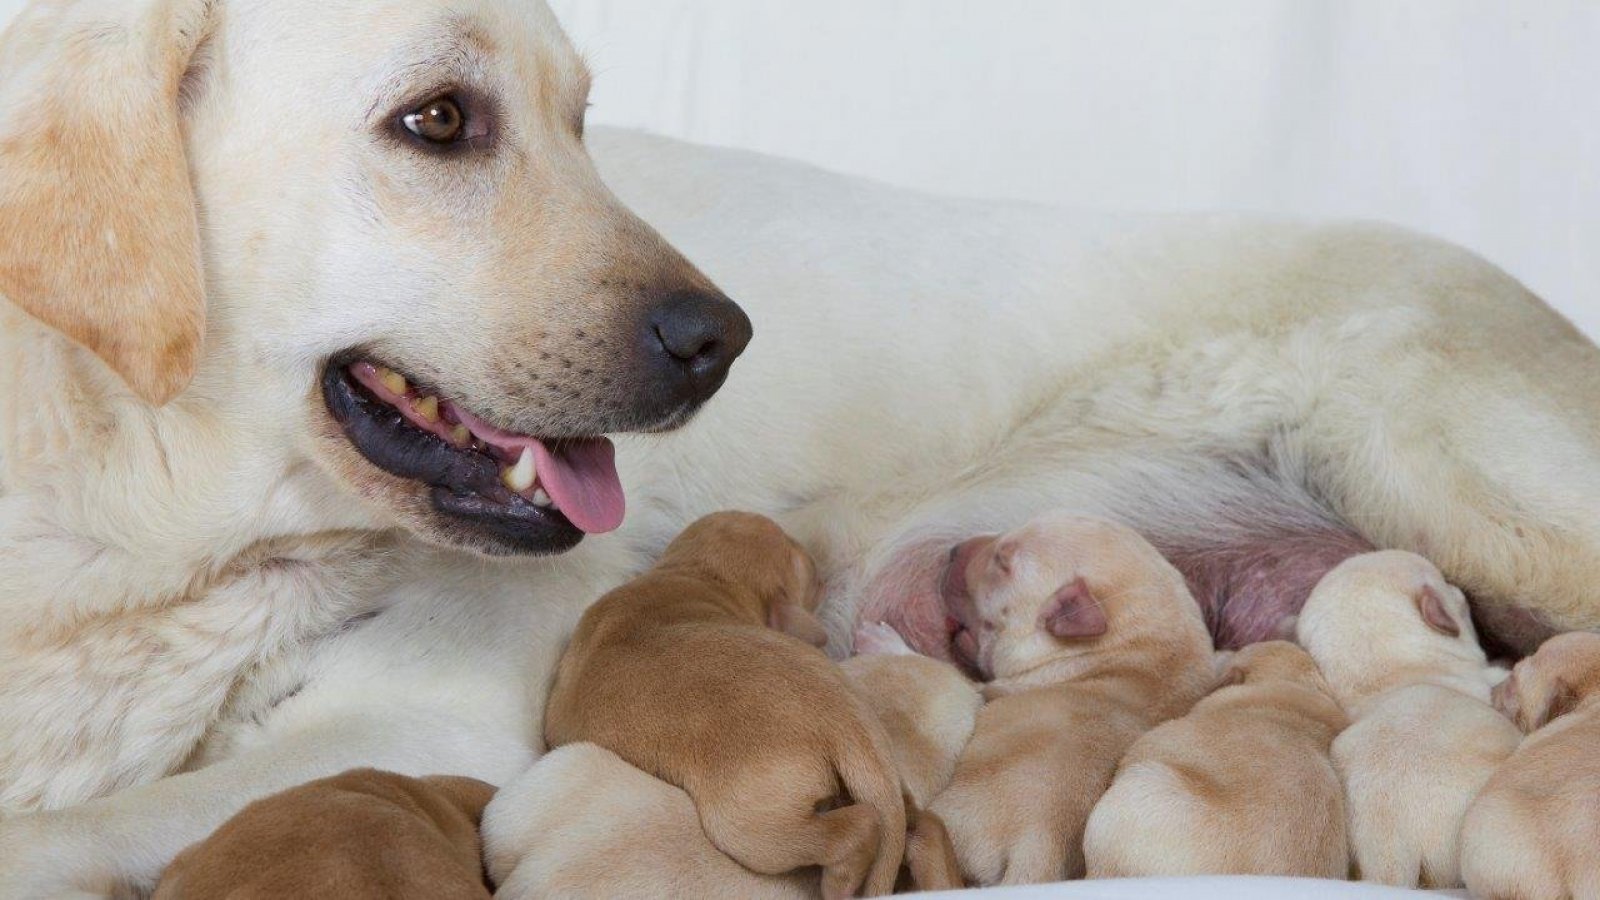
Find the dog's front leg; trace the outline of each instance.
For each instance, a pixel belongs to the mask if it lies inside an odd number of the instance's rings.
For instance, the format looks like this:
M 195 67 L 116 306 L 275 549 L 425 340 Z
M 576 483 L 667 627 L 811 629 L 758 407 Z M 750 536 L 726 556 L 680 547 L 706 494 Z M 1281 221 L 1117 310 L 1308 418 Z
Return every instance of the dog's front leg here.
M 359 766 L 371 766 L 412 775 L 463 774 L 499 784 L 530 764 L 535 754 L 511 733 L 499 736 L 437 710 L 368 708 L 358 713 L 327 719 L 203 769 L 170 777 L 74 807 L 0 820 L 0 896 L 10 900 L 70 897 L 109 897 L 148 892 L 169 862 L 188 845 L 202 839 L 252 801 L 305 782 Z

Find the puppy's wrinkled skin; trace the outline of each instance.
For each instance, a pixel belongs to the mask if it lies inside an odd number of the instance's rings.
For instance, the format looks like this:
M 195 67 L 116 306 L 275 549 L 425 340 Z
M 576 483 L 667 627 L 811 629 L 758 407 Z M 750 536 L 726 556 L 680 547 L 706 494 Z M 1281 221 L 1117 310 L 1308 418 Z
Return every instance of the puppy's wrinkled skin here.
M 539 898 L 605 898 L 736 897 L 757 900 L 810 900 L 818 895 L 815 876 L 805 872 L 776 875 L 758 874 L 733 861 L 708 840 L 691 798 L 683 790 L 640 771 L 610 751 L 589 743 L 574 743 L 553 750 L 496 796 L 484 813 L 485 858 L 497 899 L 532 900 Z
M 1461 834 L 1461 867 L 1467 889 L 1484 900 L 1570 900 L 1600 896 L 1600 755 L 1600 634 L 1570 633 L 1551 638 L 1532 656 L 1518 663 L 1510 677 L 1494 689 L 1494 704 L 1528 736 L 1488 782 L 1467 813 Z
M 1116 779 L 1089 818 L 1084 840 L 1088 878 L 1198 875 L 1275 875 L 1344 879 L 1349 867 L 1343 789 L 1329 756 L 1330 744 L 1348 721 L 1310 656 L 1293 643 L 1274 641 L 1250 645 L 1227 662 L 1217 690 L 1199 702 L 1187 716 L 1159 726 L 1136 741 L 1118 768 Z
M 930 806 L 947 824 L 965 880 L 981 885 L 1047 882 L 1083 876 L 1082 833 L 1092 807 L 1109 785 L 1118 760 L 1138 736 L 1160 722 L 1187 711 L 1212 683 L 1211 644 L 1199 611 L 1180 574 L 1143 539 L 1125 527 L 1089 517 L 1053 513 L 1006 534 L 969 541 L 954 553 L 946 585 L 953 610 L 966 632 L 957 642 L 986 677 L 989 702 L 979 711 L 973 737 L 958 760 L 951 784 Z
M 312 782 L 250 804 L 207 839 L 180 854 L 163 875 L 153 900 L 210 900 L 227 897 L 248 897 L 254 900 L 392 900 L 396 898 L 436 898 L 440 900 L 486 900 L 491 895 L 484 881 L 478 830 L 480 818 L 495 789 L 474 779 L 438 776 L 418 779 L 364 768 Z
M 1488 705 L 1490 689 L 1505 673 L 1485 660 L 1462 592 L 1447 583 L 1435 565 L 1413 554 L 1391 550 L 1355 557 L 1333 570 L 1318 584 L 1296 624 L 1299 639 L 1317 661 L 1334 692 L 1352 717 L 1352 725 L 1333 743 L 1333 758 L 1347 789 L 1352 860 L 1362 879 L 1403 887 L 1453 888 L 1462 885 L 1458 850 L 1461 821 L 1474 797 L 1521 739 L 1516 729 Z
M 772 629 L 775 623 L 801 621 L 816 605 L 820 589 L 809 557 L 779 526 L 762 516 L 719 512 L 695 522 L 671 543 L 653 570 L 601 598 L 583 617 L 561 662 L 546 710 L 545 737 L 552 747 L 585 740 L 606 748 L 643 770 L 685 790 L 693 799 L 706 833 L 717 847 L 753 871 L 776 875 L 804 866 L 822 866 L 824 896 L 839 897 L 861 890 L 877 895 L 891 892 L 904 854 L 906 815 L 889 739 L 871 709 L 856 696 L 835 664 L 816 648 Z M 852 799 L 838 806 L 842 789 Z

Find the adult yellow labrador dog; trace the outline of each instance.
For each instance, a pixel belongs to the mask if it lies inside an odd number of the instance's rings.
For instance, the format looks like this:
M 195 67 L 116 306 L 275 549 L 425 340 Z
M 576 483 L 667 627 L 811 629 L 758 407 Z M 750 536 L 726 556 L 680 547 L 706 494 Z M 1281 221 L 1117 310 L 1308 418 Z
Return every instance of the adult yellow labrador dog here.
M 1507 276 L 1461 250 L 1378 226 L 1318 227 L 1223 218 L 1131 219 L 921 197 L 773 161 L 631 135 L 582 133 L 588 76 L 543 4 L 511 0 L 37 0 L 9 26 L 0 56 L 0 896 L 147 887 L 168 860 L 255 797 L 356 765 L 507 781 L 532 760 L 549 667 L 582 605 L 643 566 L 688 519 L 724 506 L 776 513 L 817 552 L 831 588 L 826 614 L 841 645 L 858 615 L 891 621 L 921 650 L 949 656 L 938 575 L 955 541 L 1066 503 L 1137 526 L 1187 575 L 1223 645 L 1270 635 L 1329 566 L 1372 545 L 1422 552 L 1469 592 L 1487 635 L 1525 649 L 1551 628 L 1600 626 L 1600 358 L 1575 330 Z M 693 266 L 609 194 L 590 156 L 613 188 L 696 262 Z

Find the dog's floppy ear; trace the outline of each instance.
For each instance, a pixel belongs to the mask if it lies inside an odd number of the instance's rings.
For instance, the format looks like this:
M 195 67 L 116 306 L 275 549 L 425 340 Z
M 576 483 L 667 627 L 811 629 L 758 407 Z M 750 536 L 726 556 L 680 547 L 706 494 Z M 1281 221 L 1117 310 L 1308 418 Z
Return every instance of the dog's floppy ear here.
M 179 120 L 179 93 L 193 53 L 205 35 L 212 0 L 65 0 L 31 5 L 0 40 L 0 236 L 0 293 L 28 314 L 96 354 L 148 403 L 165 404 L 189 383 L 200 357 L 205 311 L 196 211 Z
M 1431 584 L 1424 584 L 1416 591 L 1415 600 L 1419 612 L 1425 624 L 1437 633 L 1450 637 L 1459 637 L 1461 628 L 1449 611 L 1439 590 Z
M 816 615 L 798 604 L 787 602 L 773 604 L 769 613 L 769 627 L 789 635 L 813 646 L 821 648 L 828 644 L 828 633 Z
M 1104 610 L 1094 596 L 1083 578 L 1079 577 L 1058 589 L 1040 612 L 1039 627 L 1058 638 L 1065 639 L 1096 637 L 1106 633 L 1108 625 Z

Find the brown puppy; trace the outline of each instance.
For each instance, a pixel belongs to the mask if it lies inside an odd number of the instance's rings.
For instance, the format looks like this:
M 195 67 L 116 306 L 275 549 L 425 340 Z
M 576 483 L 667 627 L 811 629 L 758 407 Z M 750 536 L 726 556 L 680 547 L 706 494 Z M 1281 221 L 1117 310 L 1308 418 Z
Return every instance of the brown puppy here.
M 1199 611 L 1180 574 L 1145 540 L 1128 528 L 1090 517 L 1057 514 L 1043 517 L 1009 534 L 972 540 L 956 549 L 946 579 L 946 601 L 963 627 L 955 639 L 958 652 L 991 681 L 985 690 L 991 701 L 979 711 L 974 736 L 959 759 L 952 782 L 931 807 L 948 826 L 964 876 L 977 884 L 1047 882 L 1084 875 L 1081 834 L 1091 809 L 1109 785 L 1115 767 L 1130 744 L 1153 725 L 1186 712 L 1214 681 L 1211 641 Z
M 1461 866 L 1466 885 L 1474 896 L 1494 900 L 1559 900 L 1600 897 L 1600 717 L 1600 634 L 1568 633 L 1549 639 L 1535 654 L 1517 664 L 1511 677 L 1494 689 L 1494 705 L 1530 734 L 1494 775 L 1470 807 L 1462 827 Z
M 694 801 L 706 834 L 718 848 L 757 873 L 781 874 L 803 866 L 821 865 L 827 896 L 891 892 L 904 852 L 906 815 L 888 736 L 872 712 L 851 689 L 841 671 L 820 650 L 772 629 L 811 621 L 819 590 L 810 558 L 775 522 L 749 513 L 717 513 L 695 522 L 671 543 L 654 569 L 601 598 L 583 617 L 559 668 L 546 711 L 545 734 L 551 747 L 586 740 L 611 750 L 631 764 L 685 790 Z
M 281 792 L 248 805 L 205 840 L 182 852 L 166 870 L 154 894 L 155 900 L 211 900 L 224 897 L 295 900 L 398 900 L 486 900 L 490 895 L 484 881 L 478 827 L 482 811 L 495 792 L 492 786 L 470 778 L 438 776 L 418 779 L 370 769 L 357 769 Z
M 1330 758 L 1330 745 L 1348 721 L 1311 657 L 1292 642 L 1272 641 L 1247 646 L 1227 662 L 1218 688 L 1183 718 L 1164 723 L 1137 740 L 1121 763 L 1115 781 L 1090 816 L 1083 843 L 1089 878 L 1190 875 L 1277 875 L 1342 879 L 1348 876 L 1349 860 L 1342 786 Z

